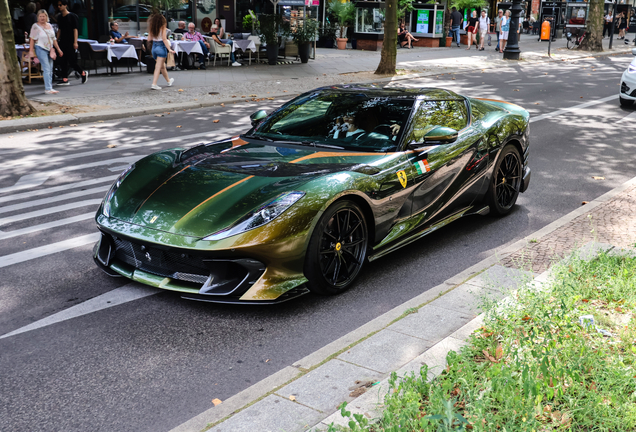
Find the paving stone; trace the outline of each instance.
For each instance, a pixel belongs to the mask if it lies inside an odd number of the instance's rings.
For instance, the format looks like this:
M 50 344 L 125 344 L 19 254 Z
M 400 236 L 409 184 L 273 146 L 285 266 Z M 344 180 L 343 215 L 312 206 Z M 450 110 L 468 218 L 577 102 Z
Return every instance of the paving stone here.
M 398 375 L 402 377 L 412 373 L 418 376 L 423 365 L 428 365 L 428 379 L 431 380 L 438 376 L 444 369 L 447 363 L 446 358 L 449 351 L 454 351 L 458 352 L 462 347 L 467 345 L 467 342 L 450 337 L 448 337 L 438 343 L 421 355 L 414 359 L 403 367 L 396 371 Z
M 349 395 L 359 387 L 369 382 L 373 383 L 383 378 L 381 374 L 371 370 L 338 360 L 333 359 L 277 391 L 276 394 L 286 398 L 293 395 L 297 402 L 328 414 L 336 410 L 343 401 L 352 401 L 354 397 Z
M 450 337 L 460 340 L 467 340 L 471 334 L 484 325 L 484 316 L 485 315 L 481 314 L 472 320 L 450 335 Z
M 429 305 L 435 306 L 450 310 L 458 311 L 468 316 L 469 319 L 459 324 L 462 325 L 467 321 L 475 317 L 483 311 L 481 306 L 488 303 L 503 297 L 504 293 L 494 290 L 486 289 L 480 286 L 473 285 L 466 283 L 458 287 L 441 297 L 430 303 Z
M 383 373 L 387 373 L 400 367 L 423 352 L 433 344 L 420 338 L 411 336 L 401 333 L 397 333 L 391 330 L 392 326 L 387 329 L 380 331 L 364 341 L 338 356 L 339 359 Z
M 388 378 L 383 380 L 378 384 L 368 389 L 365 393 L 349 403 L 345 409 L 353 414 L 362 414 L 368 419 L 378 418 L 382 415 L 382 411 L 384 407 L 384 399 L 389 390 Z M 322 431 L 327 430 L 329 425 L 345 427 L 349 425 L 350 417 L 343 417 L 339 409 L 323 420 L 317 429 L 312 429 L 312 431 Z
M 494 265 L 488 269 L 466 282 L 466 284 L 506 292 L 518 289 L 534 279 L 535 274 L 529 271 L 520 270 L 515 268 L 509 268 L 499 265 Z
M 423 339 L 427 341 L 432 345 L 440 341 L 469 322 L 473 318 L 472 314 L 460 311 L 447 309 L 433 304 L 451 293 L 448 293 L 437 300 L 419 309 L 417 313 L 411 314 L 391 325 L 388 329 L 411 336 Z
M 288 432 L 305 431 L 322 419 L 324 415 L 317 411 L 276 395 L 271 395 L 231 417 L 227 420 L 211 429 L 210 432 Z
M 601 253 L 610 251 L 614 247 L 610 244 L 605 243 L 601 243 L 594 241 L 590 241 L 578 250 L 578 257 L 583 260 L 589 261 L 595 258 Z

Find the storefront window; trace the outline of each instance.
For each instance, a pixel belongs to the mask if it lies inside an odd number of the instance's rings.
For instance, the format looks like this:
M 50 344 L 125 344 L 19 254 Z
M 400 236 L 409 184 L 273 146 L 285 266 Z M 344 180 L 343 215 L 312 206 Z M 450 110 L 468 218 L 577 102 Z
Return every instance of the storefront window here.
M 356 11 L 355 32 L 360 33 L 384 33 L 385 11 L 383 8 L 375 8 L 357 7 Z

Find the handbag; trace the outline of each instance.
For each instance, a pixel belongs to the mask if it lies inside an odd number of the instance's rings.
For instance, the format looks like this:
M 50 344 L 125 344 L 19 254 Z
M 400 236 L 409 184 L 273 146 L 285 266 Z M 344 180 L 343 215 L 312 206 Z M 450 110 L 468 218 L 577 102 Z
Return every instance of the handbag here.
M 171 52 L 169 52 L 168 55 L 166 66 L 167 67 L 174 67 L 176 66 L 174 54 Z
M 488 46 L 491 46 L 491 42 L 492 38 L 490 34 L 488 34 L 487 41 Z

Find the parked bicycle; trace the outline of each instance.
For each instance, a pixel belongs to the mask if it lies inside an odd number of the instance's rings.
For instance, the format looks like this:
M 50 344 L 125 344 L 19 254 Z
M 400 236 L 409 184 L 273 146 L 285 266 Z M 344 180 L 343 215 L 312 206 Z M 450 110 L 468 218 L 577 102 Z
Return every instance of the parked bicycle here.
M 579 46 L 582 41 L 586 35 L 586 30 L 581 28 L 566 28 L 567 46 L 568 49 L 573 49 Z

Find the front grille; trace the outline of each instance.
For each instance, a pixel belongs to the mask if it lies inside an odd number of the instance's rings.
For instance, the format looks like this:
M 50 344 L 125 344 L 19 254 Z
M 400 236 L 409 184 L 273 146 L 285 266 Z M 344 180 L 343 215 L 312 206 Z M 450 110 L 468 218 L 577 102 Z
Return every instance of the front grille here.
M 626 82 L 622 82 L 621 87 L 621 92 L 625 94 L 629 94 L 628 93 L 630 89 L 625 83 Z
M 143 271 L 157 275 L 199 284 L 204 284 L 210 275 L 210 270 L 203 261 L 201 257 L 194 256 L 186 253 L 181 253 L 163 250 L 116 238 L 114 238 L 115 252 L 115 258 L 125 263 Z
M 635 97 L 636 97 L 636 89 L 635 89 L 631 92 L 630 96 Z

